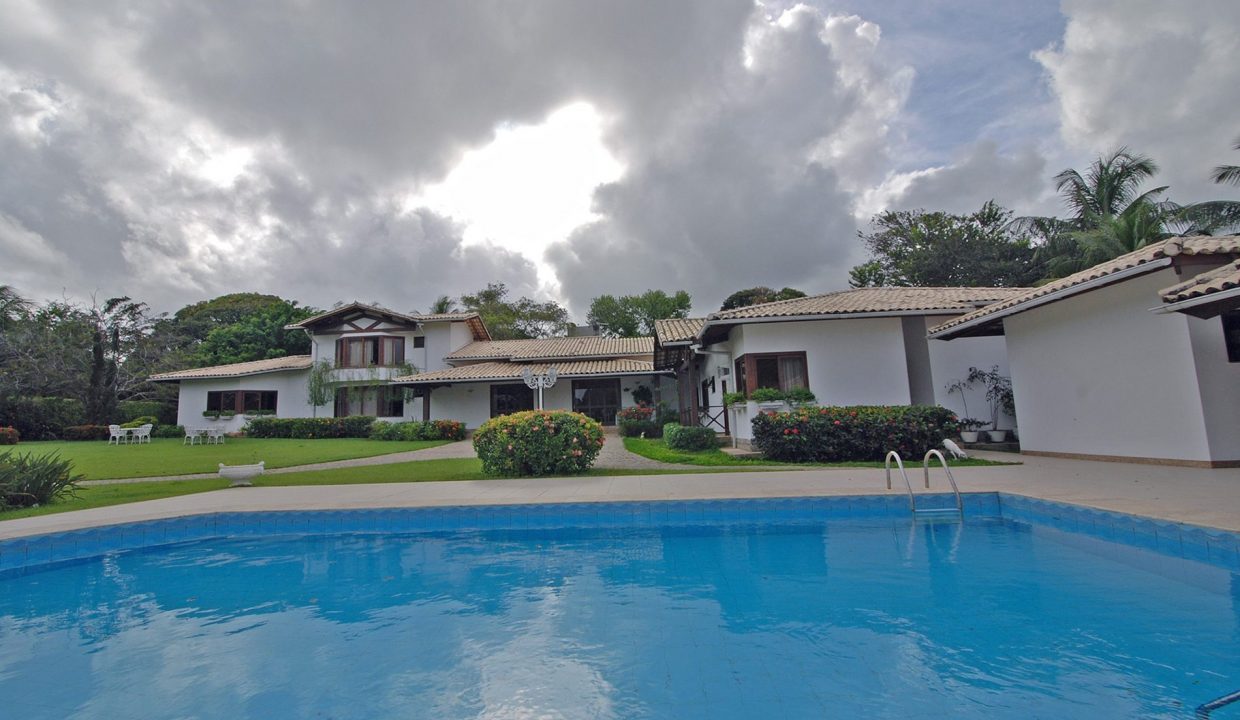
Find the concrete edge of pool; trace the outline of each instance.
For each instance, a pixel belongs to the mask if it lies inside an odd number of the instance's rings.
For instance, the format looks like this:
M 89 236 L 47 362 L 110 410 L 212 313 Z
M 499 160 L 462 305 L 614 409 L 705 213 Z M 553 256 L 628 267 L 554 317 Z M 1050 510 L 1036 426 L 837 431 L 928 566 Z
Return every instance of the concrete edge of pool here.
M 552 529 L 557 528 L 649 528 L 671 526 L 707 526 L 767 522 L 816 522 L 857 519 L 928 522 L 911 517 L 906 496 L 886 494 L 761 498 L 505 504 L 316 510 L 224 511 L 132 522 L 0 540 L 0 578 L 65 563 L 83 561 L 120 551 L 145 549 L 210 539 L 298 535 Z M 1053 529 L 1077 537 L 1155 553 L 1168 558 L 1190 560 L 1233 572 L 1240 572 L 1240 533 L 999 492 L 964 493 L 964 518 L 974 520 L 1005 519 Z M 918 497 L 921 508 L 955 508 L 954 496 L 944 493 L 924 493 Z

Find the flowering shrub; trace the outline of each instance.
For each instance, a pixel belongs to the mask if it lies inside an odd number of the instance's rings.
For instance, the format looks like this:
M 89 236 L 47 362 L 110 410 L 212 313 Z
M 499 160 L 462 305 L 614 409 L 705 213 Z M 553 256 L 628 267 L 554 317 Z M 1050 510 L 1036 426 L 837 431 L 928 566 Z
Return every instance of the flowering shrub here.
M 754 444 L 771 460 L 795 462 L 833 462 L 883 459 L 887 451 L 895 450 L 905 457 L 919 458 L 930 449 L 938 446 L 944 438 L 954 437 L 958 429 L 956 415 L 940 406 L 897 406 L 802 407 L 790 412 L 762 413 L 752 420 Z
M 108 426 L 104 425 L 79 425 L 64 427 L 61 434 L 63 440 L 70 441 L 83 441 L 106 440 L 110 437 L 110 432 Z
M 392 423 L 387 421 L 377 421 L 372 424 L 369 437 L 374 440 L 397 441 L 430 440 L 450 440 L 454 441 L 464 439 L 465 433 L 464 422 L 453 420 L 435 420 L 424 422 L 417 421 Z
M 663 431 L 666 446 L 671 449 L 695 451 L 718 448 L 718 437 L 712 429 L 698 426 L 683 426 L 677 423 L 669 423 L 664 426 Z
M 637 437 L 644 436 L 648 438 L 657 438 L 662 437 L 662 426 L 656 421 L 656 408 L 645 404 L 621 409 L 616 417 L 620 436 Z
M 474 435 L 473 444 L 487 474 L 505 476 L 579 475 L 590 468 L 604 442 L 601 424 L 582 414 L 565 411 L 523 411 L 493 418 L 482 424 Z
M 376 421 L 373 416 L 351 416 L 336 418 L 276 418 L 262 417 L 250 419 L 244 429 L 246 436 L 256 438 L 281 438 L 304 439 L 337 438 L 366 438 L 370 436 L 371 425 Z
M 11 427 L 0 427 L 0 445 L 14 445 L 18 444 L 19 438 L 19 434 L 17 430 Z

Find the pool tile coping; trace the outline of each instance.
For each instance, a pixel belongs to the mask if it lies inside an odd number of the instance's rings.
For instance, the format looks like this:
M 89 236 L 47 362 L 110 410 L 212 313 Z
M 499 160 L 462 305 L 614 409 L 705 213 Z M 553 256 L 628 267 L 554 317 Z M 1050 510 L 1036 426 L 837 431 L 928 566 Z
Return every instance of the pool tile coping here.
M 564 503 L 462 505 L 324 510 L 226 511 L 108 525 L 0 540 L 0 578 L 62 563 L 83 561 L 116 552 L 217 538 L 310 534 L 401 533 L 573 528 L 642 527 L 741 524 L 775 520 L 785 522 L 872 518 L 909 519 L 908 497 L 891 495 L 837 495 L 772 498 L 612 501 Z M 1009 493 L 994 491 L 962 493 L 965 518 L 1007 519 L 1154 552 L 1162 556 L 1186 559 L 1233 572 L 1240 572 L 1240 533 Z M 949 509 L 955 506 L 954 496 L 945 492 L 917 495 L 919 509 Z

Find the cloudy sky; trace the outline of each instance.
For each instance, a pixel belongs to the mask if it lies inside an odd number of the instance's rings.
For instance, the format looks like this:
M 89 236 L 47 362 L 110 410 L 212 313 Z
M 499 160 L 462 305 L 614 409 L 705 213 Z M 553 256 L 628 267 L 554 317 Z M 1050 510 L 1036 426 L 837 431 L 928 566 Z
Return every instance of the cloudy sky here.
M 520 294 L 559 299 L 581 320 L 592 296 L 654 288 L 690 290 L 698 312 L 710 311 L 734 289 L 761 284 L 823 292 L 846 286 L 847 268 L 865 258 L 856 233 L 882 208 L 974 209 L 991 198 L 1023 214 L 1058 212 L 1050 176 L 1123 144 L 1155 157 L 1174 198 L 1184 201 L 1240 195 L 1207 180 L 1211 166 L 1239 162 L 1240 4 L 1232 0 L 1063 0 L 956 0 L 952 2 L 825 0 L 808 5 L 722 0 L 391 2 L 59 2 L 0 0 L 0 280 L 35 298 L 130 294 L 163 311 L 230 291 L 269 291 L 319 307 L 354 298 L 409 310 L 498 281 Z

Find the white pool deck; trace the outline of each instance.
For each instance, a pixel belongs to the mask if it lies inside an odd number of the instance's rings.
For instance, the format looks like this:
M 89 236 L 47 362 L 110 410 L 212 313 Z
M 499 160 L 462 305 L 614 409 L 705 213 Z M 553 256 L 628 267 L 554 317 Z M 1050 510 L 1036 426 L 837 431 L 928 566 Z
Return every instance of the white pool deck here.
M 219 512 L 583 502 L 821 496 L 858 494 L 907 493 L 898 473 L 893 473 L 893 489 L 888 491 L 882 469 L 826 469 L 788 471 L 438 482 L 239 488 L 0 522 L 0 539 L 147 520 Z M 1199 469 L 982 453 L 994 459 L 1019 459 L 1023 465 L 956 468 L 954 473 L 962 492 L 998 491 L 1177 521 L 1240 531 L 1240 469 Z M 931 474 L 932 493 L 950 489 L 942 470 Z M 924 492 L 920 464 L 909 472 L 915 492 Z

